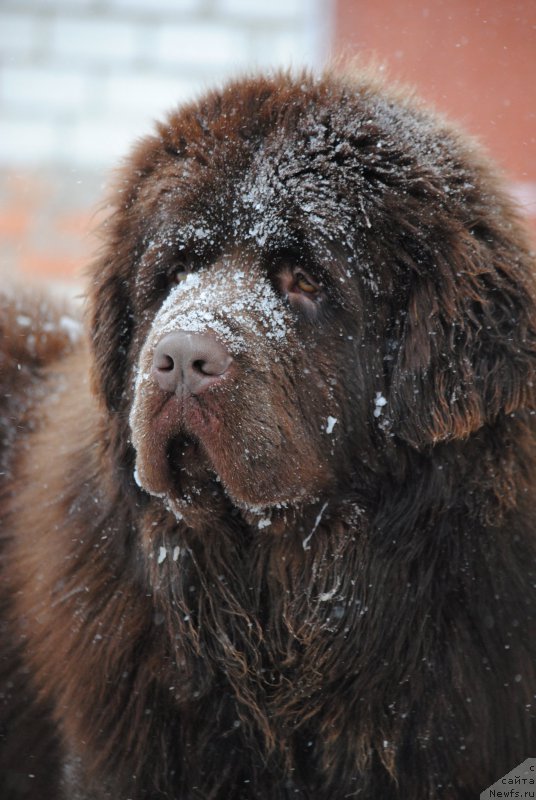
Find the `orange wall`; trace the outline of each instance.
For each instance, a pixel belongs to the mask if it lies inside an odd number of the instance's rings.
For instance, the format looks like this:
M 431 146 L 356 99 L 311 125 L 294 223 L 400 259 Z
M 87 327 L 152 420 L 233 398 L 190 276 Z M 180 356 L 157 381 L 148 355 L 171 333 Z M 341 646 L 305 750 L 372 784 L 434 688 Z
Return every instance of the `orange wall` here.
M 536 91 L 536 0 L 335 0 L 336 14 L 335 53 L 350 57 L 358 52 L 376 55 L 389 66 L 390 75 L 411 82 L 426 99 L 480 137 L 513 180 L 536 182 Z M 525 209 L 532 217 L 536 208 Z

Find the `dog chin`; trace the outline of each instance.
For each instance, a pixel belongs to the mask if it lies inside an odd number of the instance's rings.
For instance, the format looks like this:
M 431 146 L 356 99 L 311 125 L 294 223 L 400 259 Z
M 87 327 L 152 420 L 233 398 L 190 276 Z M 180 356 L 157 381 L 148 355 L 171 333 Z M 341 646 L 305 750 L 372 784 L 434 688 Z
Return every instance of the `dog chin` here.
M 315 499 L 314 493 L 301 485 L 294 486 L 290 491 L 286 475 L 282 471 L 280 480 L 268 464 L 257 470 L 247 469 L 243 463 L 225 458 L 221 447 L 215 464 L 201 440 L 189 434 L 182 432 L 171 438 L 166 447 L 158 453 L 139 450 L 137 454 L 135 479 L 139 486 L 151 495 L 162 499 L 175 515 L 187 519 L 191 513 L 201 508 L 212 509 L 224 499 L 240 511 L 243 517 L 258 522 L 259 517 L 270 517 L 280 509 L 308 504 Z

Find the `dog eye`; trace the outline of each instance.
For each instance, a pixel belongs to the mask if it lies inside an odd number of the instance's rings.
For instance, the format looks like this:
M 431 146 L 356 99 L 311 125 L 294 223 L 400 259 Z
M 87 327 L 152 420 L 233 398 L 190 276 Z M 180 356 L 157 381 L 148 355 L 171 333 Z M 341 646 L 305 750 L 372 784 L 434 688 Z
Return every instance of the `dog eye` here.
M 273 280 L 277 288 L 294 309 L 312 319 L 316 318 L 317 313 L 325 298 L 325 287 L 300 265 L 292 264 L 286 258 L 278 262 Z
M 296 294 L 306 294 L 311 300 L 316 296 L 320 295 L 322 287 L 303 270 L 301 269 L 295 269 L 292 274 L 292 281 L 288 288 L 288 293 L 292 292 Z
M 183 283 L 187 278 L 190 273 L 188 271 L 184 270 L 180 270 L 175 272 L 172 276 L 172 282 L 178 284 Z

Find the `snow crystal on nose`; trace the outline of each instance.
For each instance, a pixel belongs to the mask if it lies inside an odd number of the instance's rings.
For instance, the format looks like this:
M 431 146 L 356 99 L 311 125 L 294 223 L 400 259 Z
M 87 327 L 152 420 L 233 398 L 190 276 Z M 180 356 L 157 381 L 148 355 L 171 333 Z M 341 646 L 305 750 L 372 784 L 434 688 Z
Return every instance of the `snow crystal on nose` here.
M 246 343 L 239 329 L 276 341 L 286 338 L 287 328 L 284 312 L 280 306 L 280 302 L 271 285 L 262 277 L 246 276 L 242 270 L 222 271 L 206 269 L 189 275 L 171 291 L 154 321 L 151 337 L 154 342 L 173 330 L 184 330 L 200 332 L 210 329 L 221 336 L 231 351 L 237 352 L 244 348 Z

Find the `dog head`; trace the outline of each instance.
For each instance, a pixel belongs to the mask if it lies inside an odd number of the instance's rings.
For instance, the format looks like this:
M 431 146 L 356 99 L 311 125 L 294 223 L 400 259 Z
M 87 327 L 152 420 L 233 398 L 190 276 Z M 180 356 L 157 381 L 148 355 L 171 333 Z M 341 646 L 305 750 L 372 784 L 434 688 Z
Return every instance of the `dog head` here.
M 237 506 L 260 507 L 305 503 L 354 479 L 386 469 L 394 448 L 426 449 L 440 442 L 465 438 L 500 416 L 534 404 L 534 289 L 526 246 L 510 206 L 487 165 L 472 144 L 407 99 L 366 80 L 277 76 L 239 81 L 178 111 L 137 147 L 123 171 L 105 251 L 94 270 L 91 312 L 95 385 L 123 442 L 131 442 L 136 453 L 137 479 L 149 493 L 165 496 L 176 512 L 205 492 L 224 490 Z

